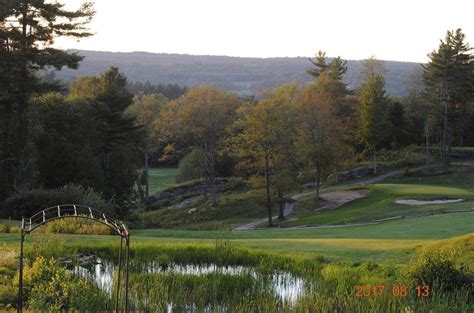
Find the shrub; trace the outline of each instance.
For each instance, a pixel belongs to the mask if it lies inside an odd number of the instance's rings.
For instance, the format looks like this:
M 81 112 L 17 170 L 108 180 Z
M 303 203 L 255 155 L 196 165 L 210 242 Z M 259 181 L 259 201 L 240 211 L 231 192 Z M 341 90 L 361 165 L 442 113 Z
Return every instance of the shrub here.
M 20 231 L 19 227 L 11 226 L 11 220 L 9 219 L 7 220 L 6 220 L 4 224 L 0 224 L 0 233 L 19 233 Z
M 47 260 L 42 257 L 38 257 L 31 266 L 25 266 L 23 279 L 24 287 L 24 299 L 29 309 L 35 311 L 39 311 L 60 312 L 66 310 L 71 310 L 88 311 L 103 308 L 103 304 L 107 301 L 107 296 L 95 286 L 90 284 L 83 278 L 75 276 L 69 272 L 54 259 Z M 18 285 L 18 273 L 14 280 Z
M 469 270 L 463 266 L 457 267 L 455 261 L 459 255 L 459 251 L 445 248 L 433 251 L 423 251 L 420 255 L 417 262 L 412 267 L 408 269 L 408 278 L 411 284 L 418 286 L 427 286 L 439 288 L 443 291 L 459 291 L 472 288 L 473 277 Z
M 311 183 L 316 181 L 317 171 L 313 169 L 309 169 L 300 172 L 297 177 L 297 182 L 302 185 L 302 184 Z
M 203 154 L 198 150 L 194 149 L 182 159 L 180 160 L 175 178 L 176 183 L 181 183 L 199 179 L 204 178 L 205 172 L 203 166 Z M 235 164 L 235 160 L 227 154 L 223 154 L 217 156 L 215 167 L 216 171 L 216 175 L 219 177 L 229 177 L 233 175 L 233 171 Z
M 104 235 L 108 235 L 112 234 L 112 229 L 104 225 L 92 220 L 85 218 L 70 218 L 66 219 L 60 219 L 48 222 L 47 224 L 38 228 L 37 232 L 41 233 L 68 234 L 89 234 Z
M 354 290 L 355 286 L 359 283 L 360 275 L 360 270 L 358 269 L 351 268 L 347 266 L 341 265 L 329 264 L 324 267 L 321 273 L 322 277 L 331 289 L 343 292 Z
M 46 189 L 40 188 L 16 193 L 10 196 L 4 203 L 0 212 L 2 216 L 16 218 L 20 218 L 23 216 L 30 216 L 43 209 L 60 204 L 73 204 L 71 203 L 86 205 L 107 213 L 111 213 L 110 203 L 104 200 L 101 193 L 97 193 L 91 188 L 86 188 L 82 186 L 73 184 L 69 184 L 63 187 L 55 189 Z
M 379 152 L 377 157 L 379 162 L 383 162 L 384 168 L 396 168 L 424 164 L 426 161 L 426 156 L 425 152 L 418 147 L 414 145 L 399 149 L 387 150 L 383 149 Z
M 180 160 L 175 178 L 177 183 L 181 183 L 192 180 L 198 179 L 204 177 L 204 171 L 202 165 L 202 159 L 203 157 L 201 152 L 197 150 L 193 150 L 188 154 L 184 158 Z

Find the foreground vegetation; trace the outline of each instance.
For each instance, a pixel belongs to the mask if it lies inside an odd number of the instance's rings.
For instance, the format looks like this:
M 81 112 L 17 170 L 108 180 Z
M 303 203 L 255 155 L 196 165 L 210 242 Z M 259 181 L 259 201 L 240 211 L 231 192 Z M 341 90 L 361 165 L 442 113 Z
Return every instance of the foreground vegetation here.
M 133 234 L 131 256 L 131 293 L 139 295 L 131 304 L 140 311 L 163 311 L 171 301 L 178 311 L 193 303 L 198 308 L 211 308 L 213 312 L 221 311 L 225 307 L 240 312 L 251 310 L 264 310 L 268 312 L 315 311 L 328 312 L 337 309 L 341 312 L 403 312 L 407 306 L 418 312 L 462 312 L 472 310 L 470 287 L 472 275 L 466 266 L 473 264 L 474 235 L 468 235 L 450 238 L 454 233 L 434 234 L 438 226 L 435 222 L 422 230 L 433 235 L 430 239 L 403 239 L 407 230 L 414 229 L 413 225 L 406 225 L 404 229 L 398 222 L 360 227 L 353 232 L 358 233 L 364 228 L 375 237 L 390 233 L 393 239 L 322 239 L 335 235 L 331 230 L 312 230 L 279 231 L 288 234 L 286 239 L 274 239 L 277 231 L 265 231 L 234 234 L 236 239 L 217 239 L 225 233 L 201 232 L 215 239 L 197 239 L 196 232 L 162 232 L 159 238 L 143 237 L 144 232 Z M 48 266 L 35 272 L 37 281 L 26 278 L 27 287 L 44 283 L 46 290 L 57 288 L 59 284 L 48 273 L 65 277 L 72 275 L 61 269 L 63 265 L 54 260 L 83 253 L 92 253 L 113 263 L 116 258 L 117 237 L 112 236 L 31 234 L 27 237 L 26 252 L 28 265 L 26 272 L 30 274 L 30 265 L 38 269 L 42 263 Z M 113 301 L 106 293 L 94 291 L 94 285 L 77 277 L 69 279 L 68 288 L 76 284 L 81 284 L 81 293 L 62 293 L 62 302 L 51 302 L 33 291 L 26 302 L 31 309 L 57 310 L 54 304 L 77 309 L 111 309 Z M 0 236 L 4 244 L 0 249 L 2 255 L 0 293 L 4 308 L 15 305 L 15 274 L 17 266 L 18 234 L 4 234 Z M 176 264 L 213 264 L 217 266 L 242 266 L 253 269 L 262 276 L 263 281 L 255 281 L 254 274 L 198 273 L 161 272 L 142 274 L 153 264 L 158 264 L 163 268 L 172 267 Z M 304 280 L 304 292 L 294 301 L 284 301 L 272 293 L 271 275 L 282 271 Z M 386 286 L 387 292 L 381 297 L 356 297 L 356 286 Z M 419 284 L 430 285 L 431 295 L 427 298 L 417 298 L 415 289 Z M 409 295 L 405 297 L 395 297 L 390 295 L 393 285 L 408 287 Z M 85 303 L 80 301 L 82 295 L 96 293 Z M 438 217 L 421 218 L 415 226 L 427 220 Z M 454 222 L 467 220 L 466 216 L 460 216 L 459 220 Z M 388 230 L 398 226 L 398 233 Z M 249 296 L 242 297 L 243 292 Z

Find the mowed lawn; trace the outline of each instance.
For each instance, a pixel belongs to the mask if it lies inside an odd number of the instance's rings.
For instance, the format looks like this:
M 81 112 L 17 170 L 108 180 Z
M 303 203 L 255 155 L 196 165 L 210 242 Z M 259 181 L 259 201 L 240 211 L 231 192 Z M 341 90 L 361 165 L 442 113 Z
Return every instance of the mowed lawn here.
M 418 178 L 413 177 L 394 180 L 381 184 L 376 184 L 357 188 L 370 189 L 370 195 L 366 198 L 356 200 L 336 209 L 320 213 L 315 212 L 316 204 L 313 196 L 307 196 L 296 203 L 294 216 L 280 225 L 284 227 L 304 225 L 312 226 L 363 222 L 399 216 L 423 215 L 434 213 L 440 213 L 452 210 L 464 210 L 474 208 L 474 172 L 470 170 L 462 173 L 453 173 L 448 175 Z M 402 199 L 464 199 L 458 203 L 415 206 L 395 204 L 395 201 Z
M 285 230 L 269 230 L 241 232 L 215 231 L 191 231 L 158 229 L 132 230 L 132 250 L 134 245 L 148 244 L 157 245 L 181 245 L 185 246 L 202 245 L 213 245 L 221 241 L 228 241 L 234 245 L 276 253 L 290 255 L 298 254 L 309 257 L 323 257 L 328 260 L 345 262 L 356 261 L 369 261 L 397 263 L 404 263 L 416 256 L 417 251 L 426 247 L 444 245 L 445 240 L 469 234 L 474 232 L 474 213 L 457 213 L 446 215 L 422 217 L 389 222 L 373 225 L 319 229 Z M 50 235 L 32 234 L 27 236 L 27 244 L 48 237 L 59 238 L 69 245 L 77 245 L 81 247 L 96 247 L 114 245 L 118 244 L 117 238 L 113 236 L 75 235 Z M 0 234 L 0 241 L 5 248 L 19 248 L 19 234 Z
M 361 226 L 350 226 L 329 228 L 313 229 L 309 228 L 305 229 L 258 230 L 254 231 L 228 232 L 230 231 L 200 231 L 155 229 L 132 230 L 132 235 L 142 237 L 190 238 L 209 239 L 323 239 L 372 239 L 403 240 L 434 240 L 445 239 L 474 232 L 474 212 L 465 212 L 440 215 L 412 218 L 376 224 Z
M 150 196 L 165 189 L 172 187 L 176 185 L 175 180 L 177 169 L 175 168 L 151 168 L 149 171 Z

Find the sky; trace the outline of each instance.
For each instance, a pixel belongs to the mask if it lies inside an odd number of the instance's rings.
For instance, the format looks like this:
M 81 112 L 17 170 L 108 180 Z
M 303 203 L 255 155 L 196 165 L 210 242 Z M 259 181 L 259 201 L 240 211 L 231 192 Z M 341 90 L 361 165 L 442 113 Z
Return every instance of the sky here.
M 72 40 L 58 40 L 55 45 L 61 48 L 124 52 L 137 51 L 202 55 L 221 55 L 245 57 L 281 57 L 312 56 L 320 49 L 326 52 L 328 56 L 340 56 L 345 59 L 364 59 L 372 55 L 383 60 L 426 62 L 428 53 L 436 49 L 448 29 L 462 28 L 468 41 L 474 46 L 474 0 L 332 0 L 187 0 L 95 0 L 96 15 L 89 27 L 95 36 L 77 42 Z M 70 8 L 77 8 L 83 0 L 60 0 Z

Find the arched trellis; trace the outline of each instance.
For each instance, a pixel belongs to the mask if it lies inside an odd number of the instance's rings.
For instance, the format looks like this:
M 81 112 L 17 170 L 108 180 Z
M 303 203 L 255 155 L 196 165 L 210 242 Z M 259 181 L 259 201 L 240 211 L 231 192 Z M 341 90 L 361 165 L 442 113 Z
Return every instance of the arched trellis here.
M 18 312 L 22 312 L 23 296 L 23 270 L 24 244 L 25 236 L 37 228 L 53 220 L 68 218 L 84 218 L 96 221 L 107 226 L 113 230 L 116 234 L 120 236 L 120 247 L 118 253 L 118 272 L 115 305 L 115 312 L 119 311 L 118 305 L 119 301 L 120 285 L 121 259 L 123 244 L 124 239 L 126 244 L 125 277 L 125 296 L 124 311 L 128 313 L 128 294 L 129 260 L 130 235 L 127 229 L 123 223 L 107 218 L 105 214 L 97 210 L 87 206 L 75 204 L 65 204 L 47 208 L 38 212 L 30 218 L 22 218 L 21 231 L 20 229 L 21 239 L 20 258 L 19 279 L 18 302 Z

